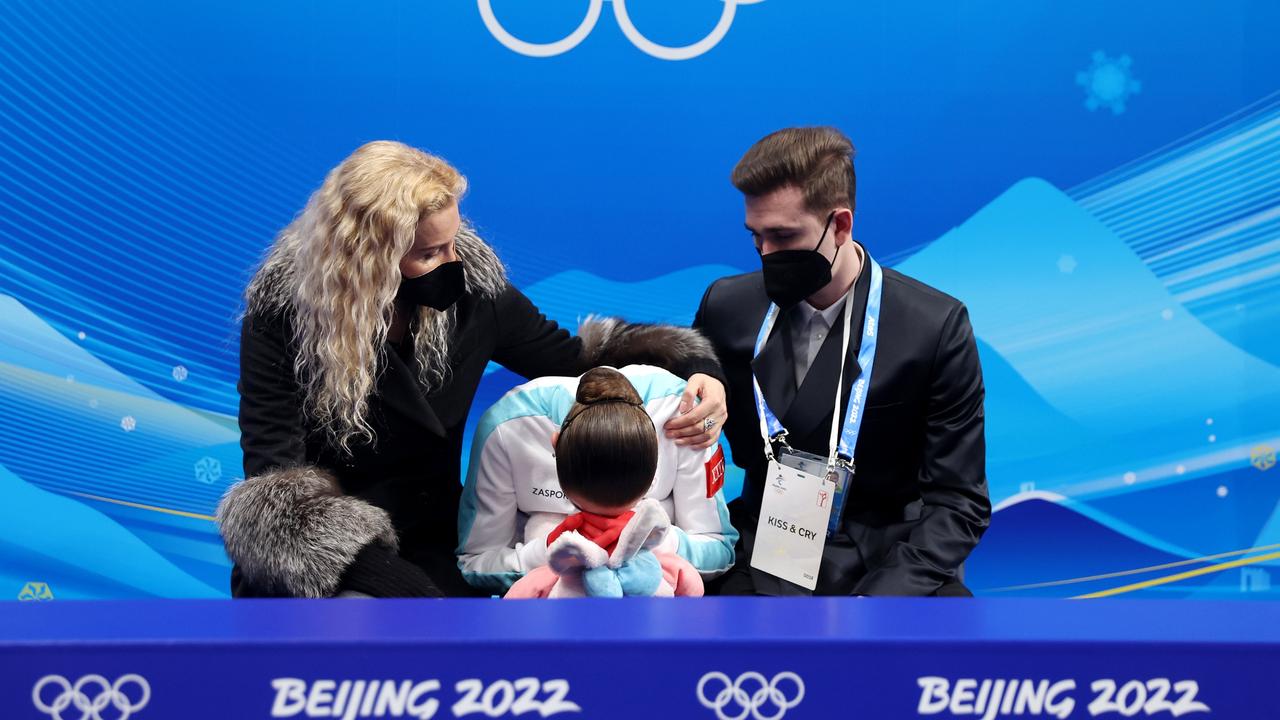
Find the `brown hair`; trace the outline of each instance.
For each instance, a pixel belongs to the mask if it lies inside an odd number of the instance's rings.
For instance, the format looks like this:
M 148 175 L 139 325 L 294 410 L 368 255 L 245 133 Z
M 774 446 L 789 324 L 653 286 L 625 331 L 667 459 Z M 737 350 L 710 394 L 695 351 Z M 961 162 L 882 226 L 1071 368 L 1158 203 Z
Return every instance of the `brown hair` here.
M 641 499 L 652 484 L 657 465 L 658 448 L 656 429 L 638 393 L 625 376 L 612 368 L 598 367 L 589 371 L 580 379 L 574 404 L 562 425 L 555 453 L 557 472 L 562 489 L 598 504 L 613 507 L 627 506 Z
M 738 190 L 749 196 L 761 196 L 787 186 L 795 186 L 802 191 L 807 209 L 822 216 L 833 208 L 846 206 L 853 210 L 856 205 L 856 177 L 853 160 L 856 151 L 851 141 L 840 130 L 830 127 L 794 127 L 776 131 L 759 140 L 745 153 L 732 172 L 731 181 Z

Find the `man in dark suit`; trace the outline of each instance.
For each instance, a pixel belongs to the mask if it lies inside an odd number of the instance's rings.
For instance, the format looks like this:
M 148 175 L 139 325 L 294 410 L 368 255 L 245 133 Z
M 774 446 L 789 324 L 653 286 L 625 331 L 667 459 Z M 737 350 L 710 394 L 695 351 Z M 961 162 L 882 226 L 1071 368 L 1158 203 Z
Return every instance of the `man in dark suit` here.
M 758 381 L 764 406 L 779 419 L 789 448 L 827 458 L 833 421 L 844 426 L 851 390 L 859 376 L 871 376 L 856 443 L 848 460 L 853 469 L 840 513 L 823 545 L 814 593 L 828 595 L 971 595 L 962 582 L 961 566 L 988 526 L 991 512 L 985 476 L 984 391 L 978 353 L 966 309 L 960 301 L 890 269 L 883 270 L 878 324 L 866 323 L 873 274 L 868 253 L 852 236 L 856 184 L 851 141 L 834 128 L 787 128 L 758 141 L 733 169 L 732 182 L 745 195 L 746 225 L 762 258 L 762 271 L 719 279 L 707 289 L 694 323 L 713 343 L 728 379 L 729 417 L 725 430 L 735 463 L 747 472 L 742 496 L 729 505 L 734 525 L 741 533 L 736 566 L 718 586 L 721 594 L 806 595 L 808 589 L 752 566 L 753 554 L 782 551 L 756 545 L 768 463 L 752 378 Z M 872 368 L 859 367 L 859 353 L 869 332 L 877 337 Z M 758 337 L 773 306 L 778 307 L 774 323 L 757 355 Z M 841 356 L 846 306 L 850 313 L 848 350 Z M 838 419 L 833 412 L 842 362 L 844 366 Z

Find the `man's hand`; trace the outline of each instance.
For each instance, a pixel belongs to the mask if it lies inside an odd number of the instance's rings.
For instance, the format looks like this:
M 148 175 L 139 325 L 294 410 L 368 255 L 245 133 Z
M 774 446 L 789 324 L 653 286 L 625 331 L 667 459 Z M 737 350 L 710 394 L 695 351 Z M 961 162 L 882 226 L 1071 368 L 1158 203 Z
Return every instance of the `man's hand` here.
M 696 374 L 690 377 L 679 407 L 679 414 L 665 425 L 666 437 L 675 440 L 677 445 L 690 446 L 696 449 L 705 449 L 717 443 L 727 417 L 726 394 L 723 386 L 716 378 L 703 374 Z M 712 421 L 709 428 L 707 424 L 708 418 Z

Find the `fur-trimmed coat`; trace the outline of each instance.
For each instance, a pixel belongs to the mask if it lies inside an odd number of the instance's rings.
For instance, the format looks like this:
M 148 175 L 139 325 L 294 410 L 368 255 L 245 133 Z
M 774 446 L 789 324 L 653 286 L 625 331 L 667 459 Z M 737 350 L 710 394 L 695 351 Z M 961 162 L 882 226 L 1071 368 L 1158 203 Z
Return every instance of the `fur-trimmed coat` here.
M 616 320 L 587 321 L 575 337 L 541 314 L 528 298 L 507 282 L 500 262 L 480 239 L 466 233 L 457 244 L 467 277 L 467 292 L 453 309 L 448 382 L 432 392 L 423 392 L 412 352 L 386 345 L 368 415 L 376 437 L 375 445 L 357 445 L 349 456 L 341 452 L 303 415 L 300 389 L 293 370 L 294 354 L 289 310 L 248 313 L 243 322 L 240 353 L 240 427 L 246 480 L 230 489 L 219 506 L 218 519 L 229 556 L 233 559 L 232 595 L 326 597 L 340 591 L 344 572 L 366 545 L 380 543 L 399 550 L 400 556 L 422 568 L 445 594 L 471 593 L 458 571 L 455 557 L 464 425 L 486 365 L 493 360 L 527 379 L 549 375 L 577 375 L 598 364 L 654 363 L 685 377 L 700 372 L 723 378 L 710 346 L 696 331 L 674 327 L 629 325 Z

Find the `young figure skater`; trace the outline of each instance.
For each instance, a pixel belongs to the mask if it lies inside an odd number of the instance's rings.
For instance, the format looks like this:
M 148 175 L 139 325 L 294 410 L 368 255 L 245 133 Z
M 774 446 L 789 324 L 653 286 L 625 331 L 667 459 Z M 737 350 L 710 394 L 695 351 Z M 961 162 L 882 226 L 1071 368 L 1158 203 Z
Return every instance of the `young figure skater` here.
M 459 519 L 458 563 L 467 582 L 494 595 L 504 595 L 513 583 L 536 568 L 548 565 L 548 536 L 569 516 L 585 508 L 573 505 L 562 486 L 553 439 L 573 414 L 579 412 L 578 394 L 585 377 L 543 377 L 513 388 L 483 414 L 476 427 Z M 733 564 L 737 531 L 731 526 L 723 492 L 725 459 L 718 445 L 701 448 L 659 433 L 670 420 L 685 411 L 686 382 L 660 367 L 632 365 L 609 372 L 627 382 L 628 402 L 644 401 L 642 407 L 633 405 L 625 408 L 638 427 L 656 435 L 657 469 L 644 474 L 644 489 L 610 502 L 630 511 L 640 496 L 656 501 L 671 523 L 659 549 L 675 553 L 691 563 L 705 582 L 723 573 Z M 605 371 L 591 372 L 589 386 L 604 381 Z M 571 445 L 574 428 L 590 419 L 591 414 L 568 424 Z M 620 409 L 601 406 L 592 408 L 591 415 Z M 595 390 L 583 386 L 589 400 Z
M 547 564 L 532 570 L 511 587 L 506 598 L 662 596 L 702 596 L 704 583 L 696 568 L 677 553 L 662 547 L 671 522 L 658 501 L 645 497 L 653 483 L 658 461 L 657 432 L 643 401 L 628 379 L 615 369 L 601 367 L 589 371 L 579 381 L 575 403 L 552 440 L 560 489 L 578 511 L 565 518 L 547 535 Z

